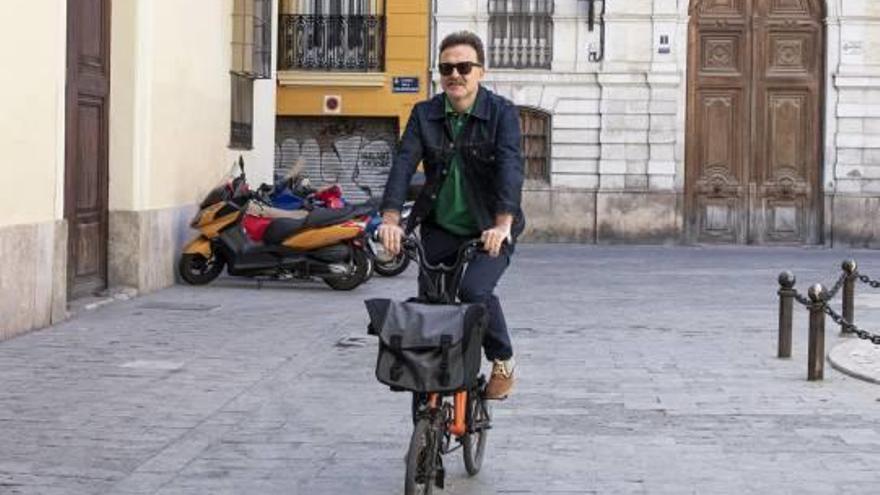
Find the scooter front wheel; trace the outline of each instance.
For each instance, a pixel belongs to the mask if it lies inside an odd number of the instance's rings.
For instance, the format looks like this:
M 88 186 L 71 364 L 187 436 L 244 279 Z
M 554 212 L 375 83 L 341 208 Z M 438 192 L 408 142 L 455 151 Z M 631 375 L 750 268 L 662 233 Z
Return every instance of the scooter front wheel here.
M 410 259 L 405 252 L 400 252 L 398 255 L 389 261 L 384 263 L 377 261 L 375 263 L 375 272 L 386 277 L 393 277 L 402 273 L 409 267 Z
M 324 282 L 334 290 L 352 290 L 357 287 L 368 279 L 371 273 L 371 263 L 369 258 L 363 249 L 353 247 L 351 255 L 351 269 L 347 275 L 339 277 L 329 277 L 324 279 Z
M 204 285 L 216 279 L 222 271 L 225 264 L 223 260 L 213 255 L 209 259 L 199 253 L 183 253 L 178 264 L 178 272 L 181 278 L 190 285 Z

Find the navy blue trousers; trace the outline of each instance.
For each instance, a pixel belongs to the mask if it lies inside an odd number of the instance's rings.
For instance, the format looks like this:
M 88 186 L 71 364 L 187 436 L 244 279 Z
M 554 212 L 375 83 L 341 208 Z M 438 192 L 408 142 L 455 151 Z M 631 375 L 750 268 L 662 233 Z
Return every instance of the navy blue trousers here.
M 487 360 L 505 360 L 513 357 L 513 349 L 505 318 L 498 298 L 494 293 L 495 287 L 510 263 L 510 259 L 513 253 L 513 246 L 506 245 L 499 256 L 494 258 L 480 251 L 468 265 L 463 275 L 459 292 L 459 297 L 462 302 L 473 303 L 483 303 L 487 308 L 489 316 L 489 325 L 482 344 Z M 458 251 L 462 244 L 473 238 L 461 237 L 450 233 L 435 225 L 424 223 L 420 230 L 427 261 L 432 264 L 442 263 L 451 264 L 455 262 Z M 419 286 L 420 294 L 424 295 L 427 290 L 426 281 L 420 276 Z

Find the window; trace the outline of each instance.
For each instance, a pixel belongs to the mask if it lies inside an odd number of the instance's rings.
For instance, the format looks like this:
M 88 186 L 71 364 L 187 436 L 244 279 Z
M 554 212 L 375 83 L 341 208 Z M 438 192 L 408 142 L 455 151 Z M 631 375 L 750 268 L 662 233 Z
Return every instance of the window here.
M 533 68 L 550 69 L 552 60 L 553 30 L 553 0 L 489 0 L 489 66 L 497 68 Z
M 230 147 L 238 149 L 251 149 L 253 140 L 253 107 L 254 79 L 271 78 L 271 62 L 272 0 L 234 0 L 232 19 L 233 23 L 231 77 L 231 124 Z
M 254 13 L 254 47 L 253 51 L 254 55 L 254 73 L 256 78 L 261 79 L 267 79 L 272 77 L 271 73 L 272 65 L 272 0 L 255 0 Z
M 251 149 L 253 141 L 253 114 L 254 100 L 253 96 L 254 78 L 234 73 L 231 73 L 231 92 L 232 96 L 231 107 L 231 128 L 230 147 L 236 149 Z
M 384 0 L 282 0 L 280 17 L 279 70 L 383 71 L 384 67 L 385 32 Z
M 549 182 L 550 178 L 549 156 L 550 138 L 550 115 L 541 111 L 521 106 L 519 110 L 520 115 L 521 137 L 526 179 L 544 182 Z
M 232 52 L 232 72 L 243 75 L 254 74 L 253 62 L 254 56 L 254 34 L 253 11 L 254 4 L 253 0 L 234 0 L 233 21 Z
M 235 0 L 233 13 L 232 66 L 232 71 L 239 74 L 246 75 L 256 78 L 271 78 L 271 55 L 272 7 L 271 0 Z

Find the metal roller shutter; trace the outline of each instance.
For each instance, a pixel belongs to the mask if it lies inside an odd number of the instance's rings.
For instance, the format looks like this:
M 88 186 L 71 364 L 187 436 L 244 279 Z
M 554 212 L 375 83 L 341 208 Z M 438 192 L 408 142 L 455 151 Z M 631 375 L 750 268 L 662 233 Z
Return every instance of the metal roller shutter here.
M 329 184 L 337 183 L 342 187 L 346 200 L 357 202 L 366 200 L 367 196 L 358 186 L 369 186 L 374 197 L 381 197 L 397 144 L 398 126 L 396 118 L 307 117 L 278 117 L 276 132 L 275 179 L 283 177 L 298 158 L 302 157 L 306 164 L 306 172 L 312 184 L 318 187 Z

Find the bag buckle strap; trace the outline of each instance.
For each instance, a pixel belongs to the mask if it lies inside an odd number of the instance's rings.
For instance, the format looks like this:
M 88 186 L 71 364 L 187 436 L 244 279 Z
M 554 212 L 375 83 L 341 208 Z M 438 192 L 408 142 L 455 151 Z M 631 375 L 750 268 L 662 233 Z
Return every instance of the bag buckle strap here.
M 448 385 L 450 380 L 449 365 L 449 350 L 452 344 L 452 335 L 447 334 L 443 334 L 440 339 L 441 356 L 440 371 L 438 378 L 439 383 L 444 387 Z
M 397 381 L 402 377 L 403 365 L 400 360 L 399 356 L 402 343 L 402 335 L 391 335 L 389 341 L 389 346 L 394 352 L 394 362 L 389 371 L 389 378 L 394 381 Z

